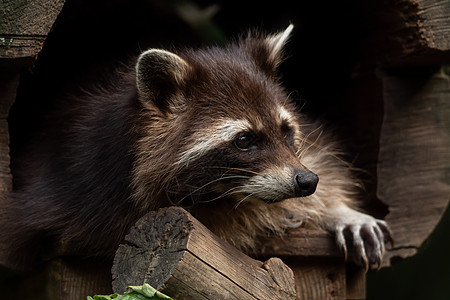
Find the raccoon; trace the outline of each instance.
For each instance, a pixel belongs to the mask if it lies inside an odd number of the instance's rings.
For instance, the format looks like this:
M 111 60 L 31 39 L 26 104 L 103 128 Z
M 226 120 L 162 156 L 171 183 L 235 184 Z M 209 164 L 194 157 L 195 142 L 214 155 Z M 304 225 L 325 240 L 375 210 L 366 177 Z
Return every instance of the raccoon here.
M 47 123 L 35 137 L 13 160 L 14 190 L 2 198 L 0 215 L 1 229 L 0 238 L 10 261 L 18 267 L 30 265 L 45 247 L 57 243 L 66 251 L 111 258 L 118 245 L 138 218 L 152 210 L 172 205 L 184 207 L 220 237 L 244 251 L 250 251 L 258 246 L 258 237 L 268 232 L 281 233 L 304 224 L 315 224 L 335 234 L 337 243 L 347 257 L 347 247 L 354 262 L 367 267 L 380 263 L 385 249 L 384 242 L 391 238 L 387 224 L 355 209 L 358 196 L 358 185 L 348 165 L 339 158 L 339 150 L 331 135 L 296 109 L 294 102 L 280 84 L 277 68 L 283 59 L 283 49 L 293 29 L 292 25 L 282 32 L 266 35 L 253 33 L 223 48 L 213 47 L 197 50 L 189 49 L 173 52 L 160 49 L 149 49 L 139 56 L 134 68 L 117 74 L 109 85 L 97 91 L 60 99 L 57 106 L 47 114 Z

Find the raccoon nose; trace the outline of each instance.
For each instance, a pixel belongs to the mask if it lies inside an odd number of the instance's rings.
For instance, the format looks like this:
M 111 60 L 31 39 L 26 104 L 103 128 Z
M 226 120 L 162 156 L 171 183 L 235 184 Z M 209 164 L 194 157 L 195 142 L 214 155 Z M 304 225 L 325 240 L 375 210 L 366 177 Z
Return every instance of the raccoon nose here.
M 308 196 L 314 193 L 316 189 L 319 179 L 317 175 L 310 171 L 300 171 L 295 174 L 295 195 L 298 197 L 303 197 Z

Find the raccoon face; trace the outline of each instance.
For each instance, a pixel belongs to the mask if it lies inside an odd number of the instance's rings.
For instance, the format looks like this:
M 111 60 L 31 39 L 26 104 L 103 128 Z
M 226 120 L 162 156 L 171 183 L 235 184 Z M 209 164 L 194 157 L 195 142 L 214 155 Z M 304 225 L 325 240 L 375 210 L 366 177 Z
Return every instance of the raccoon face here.
M 232 191 L 237 201 L 257 199 L 269 202 L 275 202 L 294 197 L 302 197 L 310 195 L 315 191 L 318 181 L 318 176 L 306 169 L 298 160 L 296 153 L 298 146 L 296 139 L 297 133 L 295 127 L 290 125 L 285 121 L 280 121 L 278 128 L 275 123 L 270 128 L 264 127 L 256 130 L 250 127 L 242 130 L 237 130 L 232 139 L 228 140 L 228 145 L 222 145 L 231 149 L 227 163 L 229 169 L 228 173 L 241 176 L 234 186 L 224 186 L 221 190 Z
M 181 53 L 180 56 L 163 50 L 150 50 L 142 54 L 137 65 L 137 85 L 139 98 L 144 107 L 159 117 L 151 121 L 165 120 L 166 132 L 160 131 L 159 136 L 167 141 L 166 146 L 173 155 L 168 156 L 167 179 L 164 185 L 166 197 L 174 204 L 185 205 L 215 201 L 223 198 L 234 199 L 239 202 L 256 200 L 268 202 L 277 202 L 288 198 L 308 196 L 314 193 L 319 178 L 300 163 L 297 153 L 303 144 L 299 123 L 289 99 L 276 80 L 275 71 L 281 59 L 281 50 L 293 26 L 289 26 L 283 33 L 266 37 L 250 38 L 224 49 L 213 48 L 201 51 Z
M 318 177 L 302 165 L 296 155 L 296 150 L 299 146 L 297 126 L 276 118 L 269 113 L 263 119 L 264 123 L 256 125 L 250 117 L 239 119 L 226 118 L 209 122 L 206 128 L 196 129 L 195 134 L 190 137 L 184 149 L 175 160 L 174 165 L 182 170 L 176 178 L 176 188 L 171 190 L 174 199 L 188 199 L 194 203 L 212 201 L 224 198 L 232 198 L 239 201 L 262 200 L 266 202 L 275 202 L 294 197 L 302 197 L 310 195 L 315 191 L 318 181 Z

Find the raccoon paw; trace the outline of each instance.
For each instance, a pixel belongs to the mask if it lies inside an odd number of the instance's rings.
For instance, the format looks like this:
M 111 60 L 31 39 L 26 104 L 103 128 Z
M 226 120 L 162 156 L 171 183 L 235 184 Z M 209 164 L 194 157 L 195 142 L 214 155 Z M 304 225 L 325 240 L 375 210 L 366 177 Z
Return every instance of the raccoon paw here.
M 385 221 L 376 219 L 368 215 L 354 210 L 345 206 L 338 207 L 329 209 L 328 213 L 327 228 L 335 233 L 337 245 L 343 251 L 346 260 L 348 259 L 361 266 L 365 267 L 366 272 L 373 265 L 377 265 L 378 269 L 381 267 L 381 263 L 385 252 L 385 242 L 389 242 L 393 245 L 390 229 Z

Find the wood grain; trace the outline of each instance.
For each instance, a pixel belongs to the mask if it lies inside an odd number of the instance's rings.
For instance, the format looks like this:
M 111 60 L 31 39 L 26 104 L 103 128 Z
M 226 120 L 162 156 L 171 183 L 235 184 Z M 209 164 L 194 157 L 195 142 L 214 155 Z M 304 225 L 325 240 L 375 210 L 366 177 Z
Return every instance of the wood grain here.
M 444 51 L 450 50 L 450 0 L 422 0 L 417 2 L 418 6 L 417 9 L 417 13 L 420 17 L 419 25 L 421 36 L 429 48 Z
M 42 48 L 44 42 L 64 4 L 66 0 L 38 0 L 34 1 L 16 0 L 4 0 L 0 2 L 0 58 L 14 58 L 33 57 L 37 55 Z
M 440 64 L 450 61 L 450 44 L 449 40 L 450 32 L 450 0 L 412 0 L 396 1 L 382 0 L 380 1 L 367 1 L 355 3 L 355 12 L 362 20 L 361 26 L 366 32 L 360 43 L 358 52 L 361 53 L 361 65 L 402 66 L 418 65 L 422 66 Z
M 256 255 L 261 257 L 282 256 L 284 257 L 289 256 L 312 257 L 332 257 L 344 259 L 343 254 L 339 252 L 333 237 L 327 232 L 322 230 L 299 228 L 300 229 L 291 230 L 283 236 L 272 236 L 260 241 L 260 246 L 258 247 Z
M 86 300 L 87 296 L 106 294 L 112 294 L 110 264 L 90 259 L 72 257 L 56 258 L 47 264 L 46 277 L 46 299 L 82 300 Z
M 366 291 L 365 285 L 366 275 L 363 269 L 354 265 L 345 263 L 343 254 L 339 251 L 332 235 L 326 231 L 314 229 L 299 228 L 291 231 L 282 236 L 270 236 L 260 241 L 260 246 L 255 254 L 258 257 L 264 257 L 279 256 L 293 270 L 296 284 L 297 299 L 365 299 Z
M 9 167 L 10 160 L 9 153 L 9 136 L 7 119 L 10 107 L 16 98 L 16 93 L 19 82 L 19 73 L 14 72 L 10 73 L 0 73 L 0 194 L 11 189 L 12 187 L 12 178 Z
M 341 300 L 346 299 L 346 287 L 345 264 L 343 259 L 322 257 L 318 258 L 310 257 L 287 257 L 282 259 L 289 265 L 289 267 L 293 270 L 294 274 L 298 300 L 319 299 L 326 299 Z
M 381 133 L 378 172 L 378 197 L 389 206 L 390 213 L 385 217 L 392 229 L 396 248 L 388 251 L 388 257 L 406 257 L 412 255 L 433 230 L 440 219 L 449 201 L 450 191 L 450 93 L 449 76 L 441 70 L 431 74 L 423 70 L 406 74 L 385 74 L 383 78 L 384 92 L 384 119 Z
M 153 212 L 142 218 L 126 237 L 126 244 L 121 245 L 117 251 L 112 270 L 113 276 L 113 290 L 120 293 L 125 291 L 128 285 L 140 285 L 146 282 L 165 293 L 177 299 L 295 299 L 295 289 L 293 273 L 280 259 L 271 259 L 264 263 L 250 258 L 233 247 L 222 241 L 214 235 L 205 227 L 181 208 L 169 208 Z
M 9 135 L 7 119 L 10 107 L 13 103 L 16 97 L 16 92 L 19 82 L 19 72 L 3 73 L 0 72 L 0 199 L 4 197 L 4 193 L 10 191 L 12 188 L 12 177 L 10 169 L 9 142 Z M 2 250 L 2 245 L 0 245 L 0 265 L 9 266 L 9 264 L 4 254 L 4 250 Z

